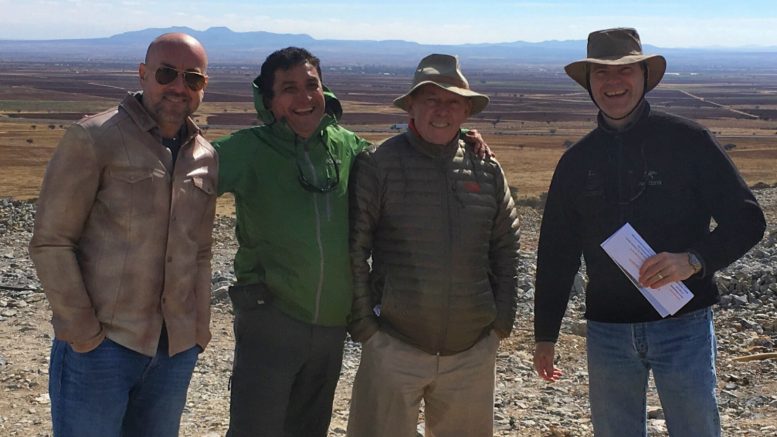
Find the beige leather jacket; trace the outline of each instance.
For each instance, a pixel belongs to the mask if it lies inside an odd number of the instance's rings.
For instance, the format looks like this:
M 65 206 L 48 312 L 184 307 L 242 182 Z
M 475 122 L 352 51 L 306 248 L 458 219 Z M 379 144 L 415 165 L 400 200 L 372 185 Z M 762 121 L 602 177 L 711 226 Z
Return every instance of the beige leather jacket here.
M 191 120 L 187 120 L 189 137 L 183 142 L 174 167 L 170 151 L 162 145 L 156 123 L 145 110 L 137 96 L 130 94 L 114 109 L 82 119 L 67 131 L 48 165 L 40 194 L 30 254 L 53 311 L 53 322 L 56 338 L 69 342 L 76 352 L 87 352 L 98 346 L 105 337 L 147 356 L 155 355 L 164 321 L 169 337 L 169 354 L 173 355 L 197 345 L 205 348 L 211 337 L 209 331 L 211 279 L 210 263 L 218 165 L 216 153 Z

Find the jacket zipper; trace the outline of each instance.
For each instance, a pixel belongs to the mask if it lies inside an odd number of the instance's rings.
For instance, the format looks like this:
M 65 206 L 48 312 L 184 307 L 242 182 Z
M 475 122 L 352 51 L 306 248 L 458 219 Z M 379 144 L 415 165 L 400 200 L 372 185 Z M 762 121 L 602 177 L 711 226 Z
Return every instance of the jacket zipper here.
M 442 163 L 442 182 L 444 186 L 442 192 L 442 201 L 444 205 L 445 217 L 448 236 L 446 243 L 446 262 L 445 271 L 452 271 L 452 263 L 451 261 L 453 241 L 453 230 L 451 224 L 451 195 L 457 194 L 451 192 L 457 188 L 452 186 L 447 163 Z M 446 305 L 443 316 L 443 328 L 437 353 L 438 357 L 444 346 L 450 321 L 450 313 L 452 286 L 450 279 L 450 275 L 446 275 L 447 285 Z
M 315 215 L 315 228 L 316 242 L 319 253 L 319 277 L 315 295 L 315 305 L 312 323 L 317 324 L 320 316 L 320 306 L 324 277 L 324 254 L 323 245 L 321 237 L 321 214 L 318 201 L 318 195 L 313 193 L 312 199 Z M 318 184 L 318 175 L 310 157 L 308 150 L 304 147 L 304 155 L 306 163 L 311 171 L 314 184 Z M 324 194 L 328 204 L 329 198 L 328 193 Z
M 616 135 L 614 139 L 616 144 L 616 158 L 617 190 L 617 200 L 620 223 L 624 223 L 626 216 L 626 208 L 623 204 L 625 198 L 627 198 L 625 193 L 624 180 L 623 143 L 622 139 L 620 135 Z

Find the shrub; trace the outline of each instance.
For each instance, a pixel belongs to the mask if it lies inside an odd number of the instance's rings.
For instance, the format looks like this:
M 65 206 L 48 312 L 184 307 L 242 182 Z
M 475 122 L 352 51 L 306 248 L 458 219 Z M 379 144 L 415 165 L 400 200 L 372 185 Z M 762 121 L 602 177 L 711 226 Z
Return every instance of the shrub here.
M 516 200 L 516 205 L 521 206 L 526 206 L 538 210 L 543 210 L 547 199 L 547 192 L 544 192 L 537 196 L 522 198 Z

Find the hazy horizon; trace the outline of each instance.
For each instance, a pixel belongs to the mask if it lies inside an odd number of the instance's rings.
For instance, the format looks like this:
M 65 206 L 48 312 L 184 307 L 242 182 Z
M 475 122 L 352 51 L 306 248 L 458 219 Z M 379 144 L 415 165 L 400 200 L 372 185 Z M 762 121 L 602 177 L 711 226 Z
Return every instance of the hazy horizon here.
M 526 1 L 492 0 L 486 3 L 451 0 L 340 1 L 310 0 L 283 4 L 264 0 L 190 1 L 173 0 L 162 3 L 144 3 L 133 0 L 34 0 L 23 2 L 16 0 L 0 0 L 0 40 L 45 40 L 99 38 L 142 29 L 181 26 L 203 31 L 211 27 L 227 27 L 236 32 L 263 31 L 277 33 L 306 34 L 316 39 L 361 40 L 402 40 L 426 44 L 468 44 L 525 41 L 584 40 L 591 30 L 622 26 L 637 27 L 645 44 L 669 48 L 713 48 L 772 47 L 777 45 L 777 3 L 773 0 L 755 0 L 735 2 L 716 0 L 658 1 L 568 0 Z

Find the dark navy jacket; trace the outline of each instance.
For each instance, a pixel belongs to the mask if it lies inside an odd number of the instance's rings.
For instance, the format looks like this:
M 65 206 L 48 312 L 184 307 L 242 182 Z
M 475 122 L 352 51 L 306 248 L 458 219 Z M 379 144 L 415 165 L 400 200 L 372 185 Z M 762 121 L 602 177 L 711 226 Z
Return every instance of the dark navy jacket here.
M 692 251 L 700 256 L 704 269 L 684 282 L 695 295 L 676 315 L 713 305 L 720 298 L 712 274 L 739 258 L 762 238 L 765 228 L 765 220 L 759 205 L 727 155 L 709 131 L 696 123 L 677 116 L 653 111 L 645 101 L 637 120 L 629 128 L 619 132 L 610 130 L 599 114 L 599 126 L 568 150 L 559 161 L 550 186 L 539 239 L 535 306 L 535 336 L 537 341 L 556 341 L 574 277 L 580 266 L 580 255 L 584 256 L 589 282 L 586 291 L 586 318 L 593 321 L 623 323 L 654 321 L 662 318 L 601 248 L 600 244 L 627 222 L 659 253 Z

